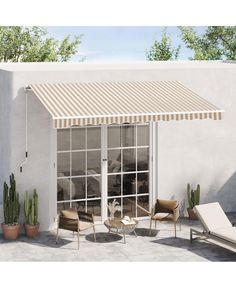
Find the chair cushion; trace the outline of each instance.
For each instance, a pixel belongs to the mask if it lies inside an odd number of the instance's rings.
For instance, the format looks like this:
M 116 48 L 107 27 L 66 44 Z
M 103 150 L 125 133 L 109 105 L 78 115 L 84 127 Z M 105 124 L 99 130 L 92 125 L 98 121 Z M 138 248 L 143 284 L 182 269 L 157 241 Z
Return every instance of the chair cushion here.
M 76 219 L 74 220 L 78 219 L 78 215 L 77 211 L 71 210 L 61 210 L 60 213 L 63 217 L 71 219 Z
M 168 213 L 173 213 L 173 211 L 176 207 L 178 204 L 179 203 L 175 200 L 164 200 L 158 199 L 156 200 L 155 209 L 155 213 L 159 212 Z
M 92 227 L 93 225 L 93 223 L 85 221 L 79 221 L 79 229 L 80 231 L 85 230 Z
M 236 227 L 232 227 L 232 226 L 228 228 L 223 228 L 212 231 L 211 230 L 211 234 L 220 238 L 224 240 L 229 241 L 235 244 L 236 244 Z
M 157 220 L 162 221 L 169 220 L 173 221 L 174 219 L 174 218 L 173 214 L 167 213 L 156 213 L 156 214 L 152 216 L 153 221 L 154 220 Z
M 206 231 L 209 232 L 214 231 L 218 229 L 225 228 L 231 228 L 232 226 L 231 222 L 229 220 L 218 202 L 217 202 L 205 204 L 199 205 L 195 205 L 194 210 L 198 216 L 198 217 Z

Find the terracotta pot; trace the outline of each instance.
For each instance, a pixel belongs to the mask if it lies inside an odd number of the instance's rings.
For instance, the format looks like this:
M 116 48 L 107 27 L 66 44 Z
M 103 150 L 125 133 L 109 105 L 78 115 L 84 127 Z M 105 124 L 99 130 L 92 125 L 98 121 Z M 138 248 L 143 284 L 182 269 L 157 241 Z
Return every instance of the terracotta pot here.
M 193 210 L 194 209 L 188 208 L 187 209 L 190 221 L 191 220 L 198 220 L 198 216 L 196 214 Z
M 36 225 L 34 225 L 24 224 L 25 232 L 26 236 L 32 238 L 32 237 L 36 237 L 38 233 L 39 229 L 39 223 Z
M 12 225 L 8 225 L 3 223 L 2 224 L 3 235 L 6 240 L 16 240 L 18 237 L 19 236 L 20 224 L 18 223 Z

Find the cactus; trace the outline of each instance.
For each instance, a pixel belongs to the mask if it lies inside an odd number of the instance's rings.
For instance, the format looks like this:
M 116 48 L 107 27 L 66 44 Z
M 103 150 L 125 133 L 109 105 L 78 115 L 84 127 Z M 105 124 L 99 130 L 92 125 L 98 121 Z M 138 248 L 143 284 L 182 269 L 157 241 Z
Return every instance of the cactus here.
M 199 205 L 200 201 L 200 186 L 198 183 L 196 190 L 191 189 L 189 182 L 187 185 L 187 194 L 189 206 L 192 210 L 195 205 Z
M 12 173 L 10 176 L 10 189 L 6 182 L 4 182 L 3 192 L 4 192 L 3 202 L 4 210 L 4 223 L 8 225 L 13 225 L 18 222 L 18 220 L 20 212 L 19 193 L 16 192 L 16 183 L 14 178 L 14 174 Z
M 32 225 L 37 225 L 38 223 L 38 195 L 36 189 L 35 190 L 34 188 L 32 197 L 30 197 L 28 191 L 25 192 L 24 199 L 24 211 L 26 219 L 27 224 Z

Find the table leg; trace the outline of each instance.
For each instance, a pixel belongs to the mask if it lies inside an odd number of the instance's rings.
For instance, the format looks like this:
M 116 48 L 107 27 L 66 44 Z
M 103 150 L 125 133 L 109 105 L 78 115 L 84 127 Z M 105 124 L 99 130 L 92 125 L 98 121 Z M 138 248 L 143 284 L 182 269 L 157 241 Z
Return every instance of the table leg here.
M 137 235 L 135 231 L 136 230 L 133 231 L 136 237 L 137 237 Z
M 124 244 L 126 244 L 125 232 L 124 234 L 123 232 Z

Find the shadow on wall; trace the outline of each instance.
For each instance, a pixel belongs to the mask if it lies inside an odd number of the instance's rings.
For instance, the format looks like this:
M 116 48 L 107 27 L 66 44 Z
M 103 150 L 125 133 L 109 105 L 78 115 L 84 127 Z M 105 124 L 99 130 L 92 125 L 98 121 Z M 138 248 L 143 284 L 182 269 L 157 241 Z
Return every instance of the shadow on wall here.
M 215 202 L 219 202 L 226 213 L 227 212 L 235 212 L 236 210 L 236 170 L 231 176 L 219 190 L 214 192 L 214 187 L 209 187 L 209 191 L 202 200 L 201 203 Z

